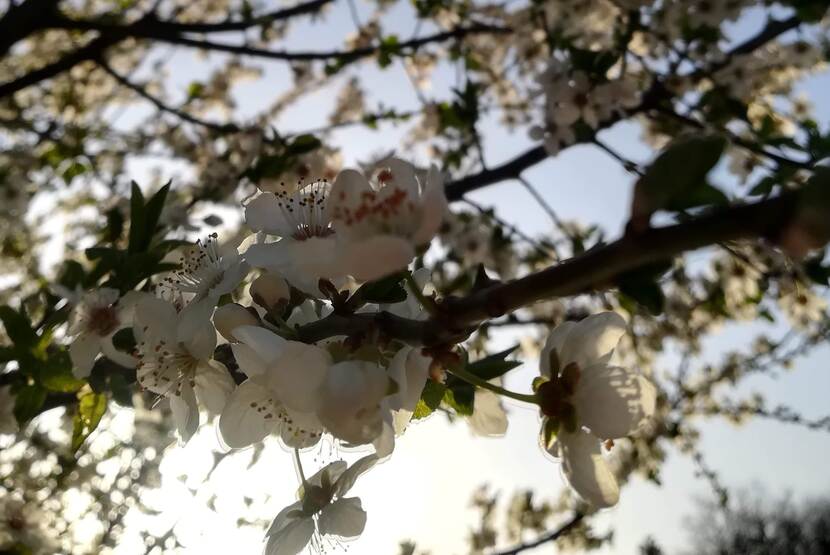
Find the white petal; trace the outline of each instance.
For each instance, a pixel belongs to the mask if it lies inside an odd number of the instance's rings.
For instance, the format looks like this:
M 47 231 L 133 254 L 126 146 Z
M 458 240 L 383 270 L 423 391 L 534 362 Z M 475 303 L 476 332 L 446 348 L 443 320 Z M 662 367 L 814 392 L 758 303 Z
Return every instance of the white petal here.
M 579 423 L 590 428 L 593 434 L 604 439 L 621 438 L 637 431 L 654 413 L 656 392 L 652 383 L 639 374 L 617 367 L 610 367 L 603 364 L 598 364 L 583 370 L 574 398 Z
M 343 244 L 338 261 L 343 272 L 352 276 L 361 281 L 372 281 L 406 268 L 415 256 L 415 248 L 411 242 L 398 236 L 390 235 L 377 235 L 366 238 Z
M 280 438 L 285 445 L 290 448 L 303 449 L 314 445 L 318 443 L 324 430 L 323 426 L 316 414 L 317 413 L 305 413 L 293 410 L 287 407 L 282 407 L 288 420 L 280 427 Z
M 563 347 L 576 325 L 574 321 L 565 321 L 555 327 L 548 337 L 540 355 L 540 365 L 541 375 L 551 378 L 550 357 L 551 351 L 556 350 L 557 354 L 560 358 L 560 365 L 563 365 L 561 358 Z
M 210 360 L 199 366 L 195 378 L 195 392 L 198 399 L 207 409 L 209 412 L 218 413 L 222 411 L 228 397 L 234 389 L 236 385 L 233 379 L 224 364 L 214 360 Z
M 322 509 L 319 516 L 318 525 L 320 533 L 324 535 L 334 535 L 343 538 L 353 538 L 359 536 L 364 530 L 367 518 L 366 512 L 362 508 L 360 498 L 346 498 L 338 500 Z
M 69 352 L 71 360 L 73 364 L 73 374 L 76 378 L 83 379 L 89 376 L 96 358 L 100 351 L 100 339 L 97 335 L 90 333 L 82 333 L 75 338 L 70 346 Z
M 267 365 L 275 361 L 283 352 L 286 340 L 267 329 L 257 326 L 240 326 L 234 329 L 234 336 L 241 342 L 251 347 L 264 364 Z
M 563 433 L 557 438 L 561 446 L 563 460 L 562 465 L 563 474 L 576 493 L 587 502 L 597 508 L 611 507 L 619 501 L 619 488 L 615 477 L 602 458 L 599 439 L 591 434 L 581 431 L 572 434 Z
M 423 193 L 422 202 L 421 222 L 412 239 L 416 245 L 423 245 L 429 243 L 438 232 L 443 222 L 443 217 L 447 209 L 447 202 L 444 187 L 443 178 L 439 170 L 435 166 L 431 166 L 427 178 L 426 188 Z
M 195 433 L 199 426 L 199 411 L 194 392 L 190 385 L 186 383 L 182 385 L 180 395 L 170 395 L 170 405 L 174 422 L 177 428 L 182 443 L 186 443 Z
M 356 170 L 348 169 L 344 169 L 336 177 L 330 193 L 327 207 L 331 213 L 337 212 L 337 206 L 352 206 L 360 204 L 362 193 L 373 190 L 365 176 Z
M 205 360 L 212 357 L 217 341 L 215 329 L 210 319 L 215 307 L 215 299 L 206 298 L 192 303 L 183 309 L 179 315 L 176 333 L 177 340 L 183 344 L 191 355 L 200 360 Z
M 560 360 L 563 367 L 574 361 L 583 369 L 598 362 L 607 362 L 610 358 L 621 337 L 627 332 L 626 321 L 618 314 L 614 312 L 603 312 L 588 317 L 577 323 L 568 335 L 567 339 L 560 353 Z
M 268 380 L 286 407 L 302 412 L 312 412 L 316 410 L 321 400 L 320 388 L 328 374 L 328 370 L 332 362 L 331 357 L 327 351 L 319 347 L 294 341 L 286 341 L 284 349 L 281 355 L 268 370 Z
M 477 435 L 488 437 L 494 437 L 503 436 L 506 432 L 508 425 L 507 415 L 501 403 L 499 396 L 488 390 L 477 388 L 475 392 L 474 405 L 474 412 L 468 419 L 468 423 L 472 431 Z
M 266 538 L 281 531 L 287 526 L 298 519 L 296 515 L 296 511 L 302 511 L 302 501 L 297 501 L 281 510 L 272 522 L 266 533 Z
M 307 517 L 298 519 L 290 523 L 279 531 L 268 537 L 265 553 L 267 555 L 295 555 L 301 552 L 307 545 L 314 533 L 315 528 L 313 519 Z
M 306 480 L 310 485 L 322 486 L 322 478 L 325 473 L 328 477 L 329 484 L 335 484 L 347 469 L 349 464 L 342 460 L 337 460 L 330 463 L 321 469 L 309 478 Z
M 248 380 L 235 389 L 228 398 L 219 420 L 219 429 L 225 443 L 232 448 L 243 448 L 260 441 L 277 429 L 278 423 L 275 412 L 276 406 L 268 391 L 252 381 Z M 265 411 L 260 409 L 266 407 Z
M 385 167 L 389 169 L 391 176 L 385 183 L 385 187 L 396 187 L 404 191 L 409 195 L 410 199 L 417 198 L 420 194 L 419 186 L 414 166 L 406 161 L 393 157 L 385 160 L 378 164 L 379 168 Z
M 265 363 L 260 357 L 250 346 L 240 343 L 234 343 L 231 346 L 234 357 L 239 366 L 239 369 L 249 377 L 260 376 L 264 375 L 267 370 Z
M 279 236 L 290 235 L 291 229 L 285 220 L 276 196 L 273 193 L 267 192 L 257 196 L 245 205 L 245 221 L 247 225 L 252 231 L 257 232 L 261 231 L 269 234 Z
M 167 339 L 176 337 L 176 325 L 178 321 L 178 317 L 175 307 L 170 303 L 155 297 L 149 297 L 140 301 L 136 304 L 134 316 L 134 326 L 136 330 L 136 339 L 140 341 L 142 336 L 146 333 Z M 144 330 L 145 327 L 149 329 Z
M 345 470 L 336 481 L 335 492 L 340 498 L 347 493 L 354 485 L 357 479 L 373 467 L 379 462 L 380 458 L 377 454 L 371 454 L 363 457 L 359 459 Z

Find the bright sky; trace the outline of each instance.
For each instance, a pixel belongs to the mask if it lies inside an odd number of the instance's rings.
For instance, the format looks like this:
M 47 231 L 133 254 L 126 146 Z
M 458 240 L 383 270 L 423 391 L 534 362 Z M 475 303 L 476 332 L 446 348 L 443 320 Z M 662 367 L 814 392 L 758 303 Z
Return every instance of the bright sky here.
M 535 412 L 508 400 L 511 421 L 507 436 L 502 439 L 476 439 L 462 422 L 451 425 L 440 415 L 412 426 L 398 442 L 393 458 L 364 476 L 352 492 L 359 494 L 370 517 L 362 538 L 348 545 L 351 553 L 396 554 L 399 541 L 409 538 L 437 555 L 466 553 L 466 536 L 477 515 L 468 507 L 472 492 L 484 482 L 507 495 L 520 488 L 532 488 L 541 497 L 555 498 L 562 486 L 558 467 L 536 445 L 538 418 Z M 709 463 L 720 472 L 725 485 L 735 488 L 762 486 L 772 495 L 790 490 L 796 498 L 828 492 L 826 464 L 830 451 L 828 436 L 786 425 L 757 421 L 738 429 L 718 419 L 701 423 L 703 450 Z M 627 214 L 633 180 L 612 159 L 590 147 L 576 147 L 527 171 L 526 176 L 563 218 L 601 223 L 611 237 L 618 235 Z M 695 478 L 692 462 L 672 451 L 662 472 L 663 488 L 635 478 L 622 494 L 621 503 L 601 517 L 615 528 L 614 542 L 601 553 L 634 554 L 646 535 L 652 535 L 670 551 L 685 547 L 688 538 L 683 528 L 683 517 L 694 512 L 694 497 L 709 494 L 707 483 Z M 185 448 L 172 448 L 165 463 L 165 485 L 161 493 L 166 519 L 179 520 L 186 553 L 256 553 L 260 547 L 260 534 L 236 530 L 235 519 L 246 510 L 243 505 L 219 501 L 216 515 L 202 508 L 209 493 L 201 492 L 195 503 L 176 477 L 186 473 L 196 486 L 210 458 L 205 449 L 217 447 L 215 433 L 207 428 Z M 826 393 L 830 390 L 829 349 L 825 346 L 778 378 L 758 377 L 746 381 L 739 393 L 758 391 L 767 395 L 771 405 L 782 403 L 799 408 L 805 416 L 820 417 L 827 407 Z M 290 454 L 278 448 L 266 450 L 267 465 L 259 464 L 257 473 L 245 470 L 244 462 L 253 452 L 244 452 L 223 462 L 208 488 L 236 493 L 270 491 L 274 496 L 271 515 L 293 501 L 297 483 Z M 546 216 L 529 195 L 515 184 L 503 184 L 475 193 L 474 200 L 496 208 L 501 217 L 529 233 L 544 233 L 551 228 Z M 380 102 L 402 108 L 417 106 L 417 100 L 399 64 L 385 70 L 366 70 L 370 107 Z M 290 82 L 286 66 L 253 61 L 267 70 L 263 79 L 236 88 L 242 113 L 253 113 L 265 100 L 271 99 Z M 343 2 L 338 2 L 326 34 L 304 26 L 291 33 L 288 45 L 301 50 L 333 46 L 354 27 Z M 335 135 L 347 163 L 354 163 L 393 144 L 398 132 L 384 127 L 382 133 L 346 129 Z M 283 132 L 313 128 L 325 123 L 332 91 L 321 91 L 285 115 L 276 125 Z M 483 127 L 487 162 L 493 166 L 525 150 L 531 143 L 522 135 L 510 135 L 489 122 Z M 602 136 L 606 141 L 636 159 L 649 160 L 649 151 L 640 141 L 637 127 L 623 123 Z M 719 353 L 753 336 L 759 325 L 730 326 L 707 342 L 704 359 L 716 361 Z M 825 74 L 805 82 L 802 89 L 814 100 L 820 121 L 830 121 L 830 75 Z M 172 58 L 173 80 L 182 92 L 196 75 L 192 69 L 206 62 L 188 52 L 176 52 Z M 509 375 L 507 387 L 526 391 L 537 367 L 534 360 Z M 391 14 L 389 23 L 407 37 L 415 20 L 404 9 Z M 327 452 L 303 457 L 309 472 L 332 457 Z M 444 90 L 454 76 L 450 71 L 440 71 L 435 90 Z M 759 20 L 753 18 L 737 29 L 738 34 L 758 28 Z M 658 371 L 673 372 L 673 358 L 666 355 Z M 145 162 L 134 165 L 138 177 L 151 165 Z M 505 334 L 498 342 L 509 345 L 512 339 Z

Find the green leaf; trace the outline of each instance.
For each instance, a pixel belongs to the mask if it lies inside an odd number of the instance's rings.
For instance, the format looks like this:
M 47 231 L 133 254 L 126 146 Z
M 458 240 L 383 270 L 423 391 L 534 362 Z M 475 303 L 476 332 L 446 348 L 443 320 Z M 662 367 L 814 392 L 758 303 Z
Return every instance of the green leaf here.
M 297 156 L 318 149 L 322 145 L 321 141 L 311 134 L 302 134 L 293 139 L 286 149 L 286 153 L 290 155 Z
M 646 171 L 636 184 L 632 209 L 632 218 L 646 218 L 656 211 L 676 206 L 687 208 L 707 203 L 723 201 L 721 192 L 706 184 L 706 176 L 719 161 L 727 144 L 725 139 L 719 135 L 697 135 L 676 140 L 663 151 Z
M 474 402 L 475 386 L 462 382 L 452 386 L 451 388 L 447 388 L 443 397 L 443 401 L 454 410 L 458 414 L 462 416 L 472 416 L 474 409 Z
M 647 309 L 651 314 L 656 315 L 662 313 L 665 302 L 665 297 L 658 281 L 672 266 L 672 261 L 663 261 L 650 264 L 623 274 L 617 279 L 617 285 L 624 301 L 626 297 Z M 633 312 L 633 307 L 625 306 L 628 311 Z
M 130 226 L 128 244 L 128 250 L 131 252 L 137 252 L 145 226 L 144 227 L 145 217 L 145 200 L 140 188 L 136 182 L 132 180 L 131 185 L 130 212 Z
M 488 381 L 501 376 L 505 374 L 516 367 L 521 366 L 522 362 L 511 360 L 506 360 L 506 357 L 513 353 L 519 347 L 517 345 L 503 351 L 488 356 L 484 358 L 468 364 L 467 371 L 483 379 Z
M 439 405 L 444 396 L 447 389 L 445 385 L 433 380 L 427 380 L 419 401 L 416 407 L 413 415 L 413 419 L 418 419 L 426 417 L 434 411 Z
M 77 411 L 73 420 L 72 449 L 76 453 L 85 440 L 97 427 L 107 407 L 107 398 L 105 394 L 91 392 L 82 396 L 79 400 Z
M 705 183 L 689 191 L 685 195 L 679 196 L 669 200 L 664 208 L 671 211 L 680 211 L 701 206 L 713 206 L 725 205 L 729 203 L 729 198 L 722 191 L 709 184 Z
M 71 360 L 66 350 L 62 349 L 58 351 L 50 353 L 49 358 L 45 361 L 39 364 L 34 374 L 38 382 L 45 388 L 50 391 L 56 392 L 71 393 L 79 390 L 85 384 L 84 380 L 76 379 L 72 372 L 72 365 Z
M 20 352 L 27 351 L 38 343 L 39 337 L 32 328 L 28 317 L 6 305 L 0 307 L 0 320 L 3 323 L 6 333 L 14 344 L 17 351 Z
M 402 283 L 406 276 L 406 272 L 400 272 L 375 281 L 365 283 L 356 291 L 354 296 L 364 302 L 390 304 L 404 301 L 407 297 L 407 293 Z
M 18 422 L 22 424 L 27 422 L 39 414 L 47 396 L 46 390 L 37 384 L 29 384 L 16 391 L 15 398 L 14 414 Z
M 145 212 L 144 231 L 142 237 L 143 241 L 140 246 L 142 251 L 147 249 L 158 225 L 170 187 L 170 181 L 162 187 L 150 198 L 145 207 Z

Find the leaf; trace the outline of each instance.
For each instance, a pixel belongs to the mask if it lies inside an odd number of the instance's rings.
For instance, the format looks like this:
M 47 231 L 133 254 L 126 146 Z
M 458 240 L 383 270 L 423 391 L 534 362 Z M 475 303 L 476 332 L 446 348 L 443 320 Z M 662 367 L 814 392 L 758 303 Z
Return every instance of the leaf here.
M 151 240 L 156 231 L 171 184 L 170 181 L 160 188 L 150 199 L 145 206 L 145 215 L 144 228 L 140 250 L 146 250 L 149 246 Z
M 107 399 L 106 395 L 93 392 L 89 392 L 82 396 L 79 400 L 77 411 L 73 420 L 73 431 L 71 444 L 73 452 L 77 451 L 86 439 L 97 427 L 107 407 Z
M 671 211 L 680 211 L 701 206 L 713 206 L 725 205 L 729 203 L 729 198 L 722 191 L 707 183 L 704 184 L 691 190 L 687 194 L 669 200 L 664 208 Z
M 656 315 L 662 313 L 666 300 L 658 281 L 672 266 L 672 261 L 663 261 L 644 266 L 635 270 L 622 274 L 617 280 L 617 285 L 621 294 L 647 309 L 651 314 Z M 626 306 L 626 309 L 633 313 L 633 307 Z
M 307 153 L 319 148 L 322 144 L 320 140 L 313 135 L 309 134 L 303 134 L 296 137 L 286 148 L 286 154 L 295 156 Z
M 727 144 L 725 139 L 719 135 L 697 135 L 679 139 L 670 144 L 657 158 L 636 183 L 632 209 L 632 219 L 646 220 L 654 211 L 679 206 L 686 208 L 723 200 L 721 192 L 706 184 L 706 176 L 719 161 Z
M 3 323 L 6 333 L 14 344 L 17 351 L 20 352 L 27 351 L 38 343 L 39 337 L 32 328 L 27 316 L 16 311 L 7 305 L 0 306 L 0 320 Z
M 407 293 L 402 284 L 407 274 L 406 272 L 400 272 L 378 280 L 363 284 L 355 293 L 354 297 L 364 302 L 390 304 L 405 301 L 407 297 Z
M 506 360 L 506 357 L 513 353 L 519 347 L 517 345 L 503 351 L 488 356 L 484 358 L 468 364 L 467 371 L 487 381 L 500 377 L 516 367 L 521 366 L 522 362 L 511 360 Z
M 806 276 L 816 283 L 820 285 L 826 286 L 830 285 L 830 265 L 825 266 L 822 263 L 824 257 L 820 255 L 804 261 L 803 265 Z
M 447 389 L 445 385 L 429 379 L 426 383 L 420 399 L 413 414 L 413 419 L 418 419 L 426 417 L 434 411 L 439 405 L 444 396 Z
M 130 226 L 128 240 L 128 252 L 138 252 L 142 240 L 142 236 L 144 232 L 146 216 L 145 213 L 145 200 L 140 188 L 136 182 L 132 180 L 131 185 L 130 212 Z
M 120 351 L 128 353 L 132 353 L 136 346 L 136 340 L 132 328 L 127 328 L 119 329 L 112 337 L 112 341 L 115 348 Z
M 19 423 L 22 424 L 27 422 L 39 414 L 42 407 L 46 399 L 47 393 L 45 389 L 36 384 L 29 384 L 16 391 L 15 398 L 14 415 Z
M 462 416 L 472 416 L 474 409 L 475 387 L 466 383 L 462 382 L 446 389 L 443 400 L 447 405 L 454 409 L 456 413 Z
M 33 373 L 40 384 L 49 391 L 57 392 L 70 393 L 77 391 L 86 383 L 76 378 L 72 372 L 72 365 L 71 360 L 66 350 L 62 349 L 50 354 L 47 360 L 39 364 Z

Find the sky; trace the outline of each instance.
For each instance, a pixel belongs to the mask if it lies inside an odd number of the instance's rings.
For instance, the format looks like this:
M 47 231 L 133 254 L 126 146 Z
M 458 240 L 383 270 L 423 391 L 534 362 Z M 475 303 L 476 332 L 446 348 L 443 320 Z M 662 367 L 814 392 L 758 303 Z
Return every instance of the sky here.
M 532 488 L 540 498 L 555 498 L 563 487 L 558 466 L 537 447 L 538 415 L 532 409 L 507 399 L 511 425 L 504 439 L 475 438 L 462 421 L 451 425 L 440 415 L 415 424 L 399 439 L 393 457 L 360 479 L 353 492 L 361 497 L 370 518 L 361 538 L 348 544 L 350 553 L 396 554 L 399 541 L 410 538 L 436 555 L 465 553 L 468 530 L 478 517 L 469 504 L 474 489 L 485 483 L 508 496 L 517 489 Z M 277 447 L 266 450 L 267 470 L 247 471 L 244 465 L 251 452 L 225 459 L 208 486 L 194 501 L 178 477 L 184 473 L 195 486 L 211 461 L 205 451 L 216 447 L 215 431 L 207 426 L 187 447 L 171 447 L 163 464 L 165 483 L 158 500 L 165 509 L 164 521 L 176 521 L 187 553 L 258 552 L 261 536 L 235 528 L 235 516 L 246 507 L 235 502 L 218 503 L 217 514 L 205 511 L 204 502 L 212 491 L 255 492 L 267 487 L 274 495 L 272 514 L 293 501 L 297 484 L 290 454 Z M 757 419 L 739 428 L 716 419 L 701 422 L 703 454 L 729 488 L 762 489 L 772 497 L 789 491 L 795 498 L 830 493 L 826 468 L 830 447 L 827 434 Z M 695 511 L 695 499 L 712 495 L 709 486 L 696 476 L 691 461 L 672 450 L 661 474 L 662 488 L 635 477 L 623 491 L 619 505 L 602 513 L 601 522 L 615 530 L 613 543 L 599 553 L 634 554 L 645 537 L 651 535 L 672 554 L 689 545 L 683 519 Z M 627 216 L 633 180 L 615 161 L 593 147 L 577 146 L 528 170 L 525 176 L 562 218 L 599 223 L 611 238 L 620 234 Z M 820 417 L 827 408 L 826 392 L 830 390 L 830 349 L 826 345 L 775 378 L 761 375 L 747 380 L 735 393 L 762 392 L 773 406 L 779 403 L 798 407 L 806 417 Z M 500 217 L 530 234 L 546 233 L 552 228 L 548 218 L 530 196 L 513 181 L 478 191 L 470 197 L 482 205 L 494 207 Z M 370 106 L 379 102 L 404 108 L 417 106 L 418 100 L 398 63 L 385 70 L 366 69 Z M 326 48 L 335 44 L 355 26 L 342 1 L 329 15 L 326 34 L 304 24 L 290 34 L 287 44 L 298 49 Z M 252 61 L 266 71 L 262 79 L 235 88 L 241 114 L 253 114 L 263 99 L 272 98 L 291 81 L 286 66 Z M 333 135 L 349 165 L 386 149 L 401 132 L 383 125 L 380 133 L 348 128 Z M 331 90 L 314 94 L 279 119 L 276 127 L 285 133 L 324 125 L 331 101 Z M 529 148 L 531 141 L 521 133 L 507 133 L 491 120 L 483 124 L 485 159 L 494 166 Z M 604 141 L 636 160 L 647 161 L 652 155 L 635 124 L 623 123 L 602 134 Z M 751 337 L 763 326 L 759 324 L 730 325 L 707 340 L 700 364 Z M 213 63 L 178 49 L 170 54 L 171 82 L 183 95 L 199 64 Z M 815 102 L 819 121 L 830 122 L 830 76 L 826 72 L 799 85 Z M 525 392 L 537 370 L 537 361 L 529 360 L 507 377 L 507 388 Z M 414 21 L 406 9 L 391 13 L 388 24 L 408 37 Z M 312 470 L 335 455 L 324 449 L 303 456 Z M 444 69 L 437 76 L 434 92 L 446 90 L 455 76 Z M 735 28 L 736 37 L 757 28 L 760 22 L 752 16 Z M 137 176 L 147 175 L 156 162 L 143 159 L 131 167 Z M 677 359 L 669 354 L 660 360 L 657 371 L 672 373 Z M 497 344 L 510 345 L 514 339 L 508 331 L 497 338 Z M 140 110 L 125 116 L 124 126 L 142 116 Z M 176 169 L 164 166 L 161 171 L 173 177 Z M 787 330 L 765 326 L 777 335 Z

